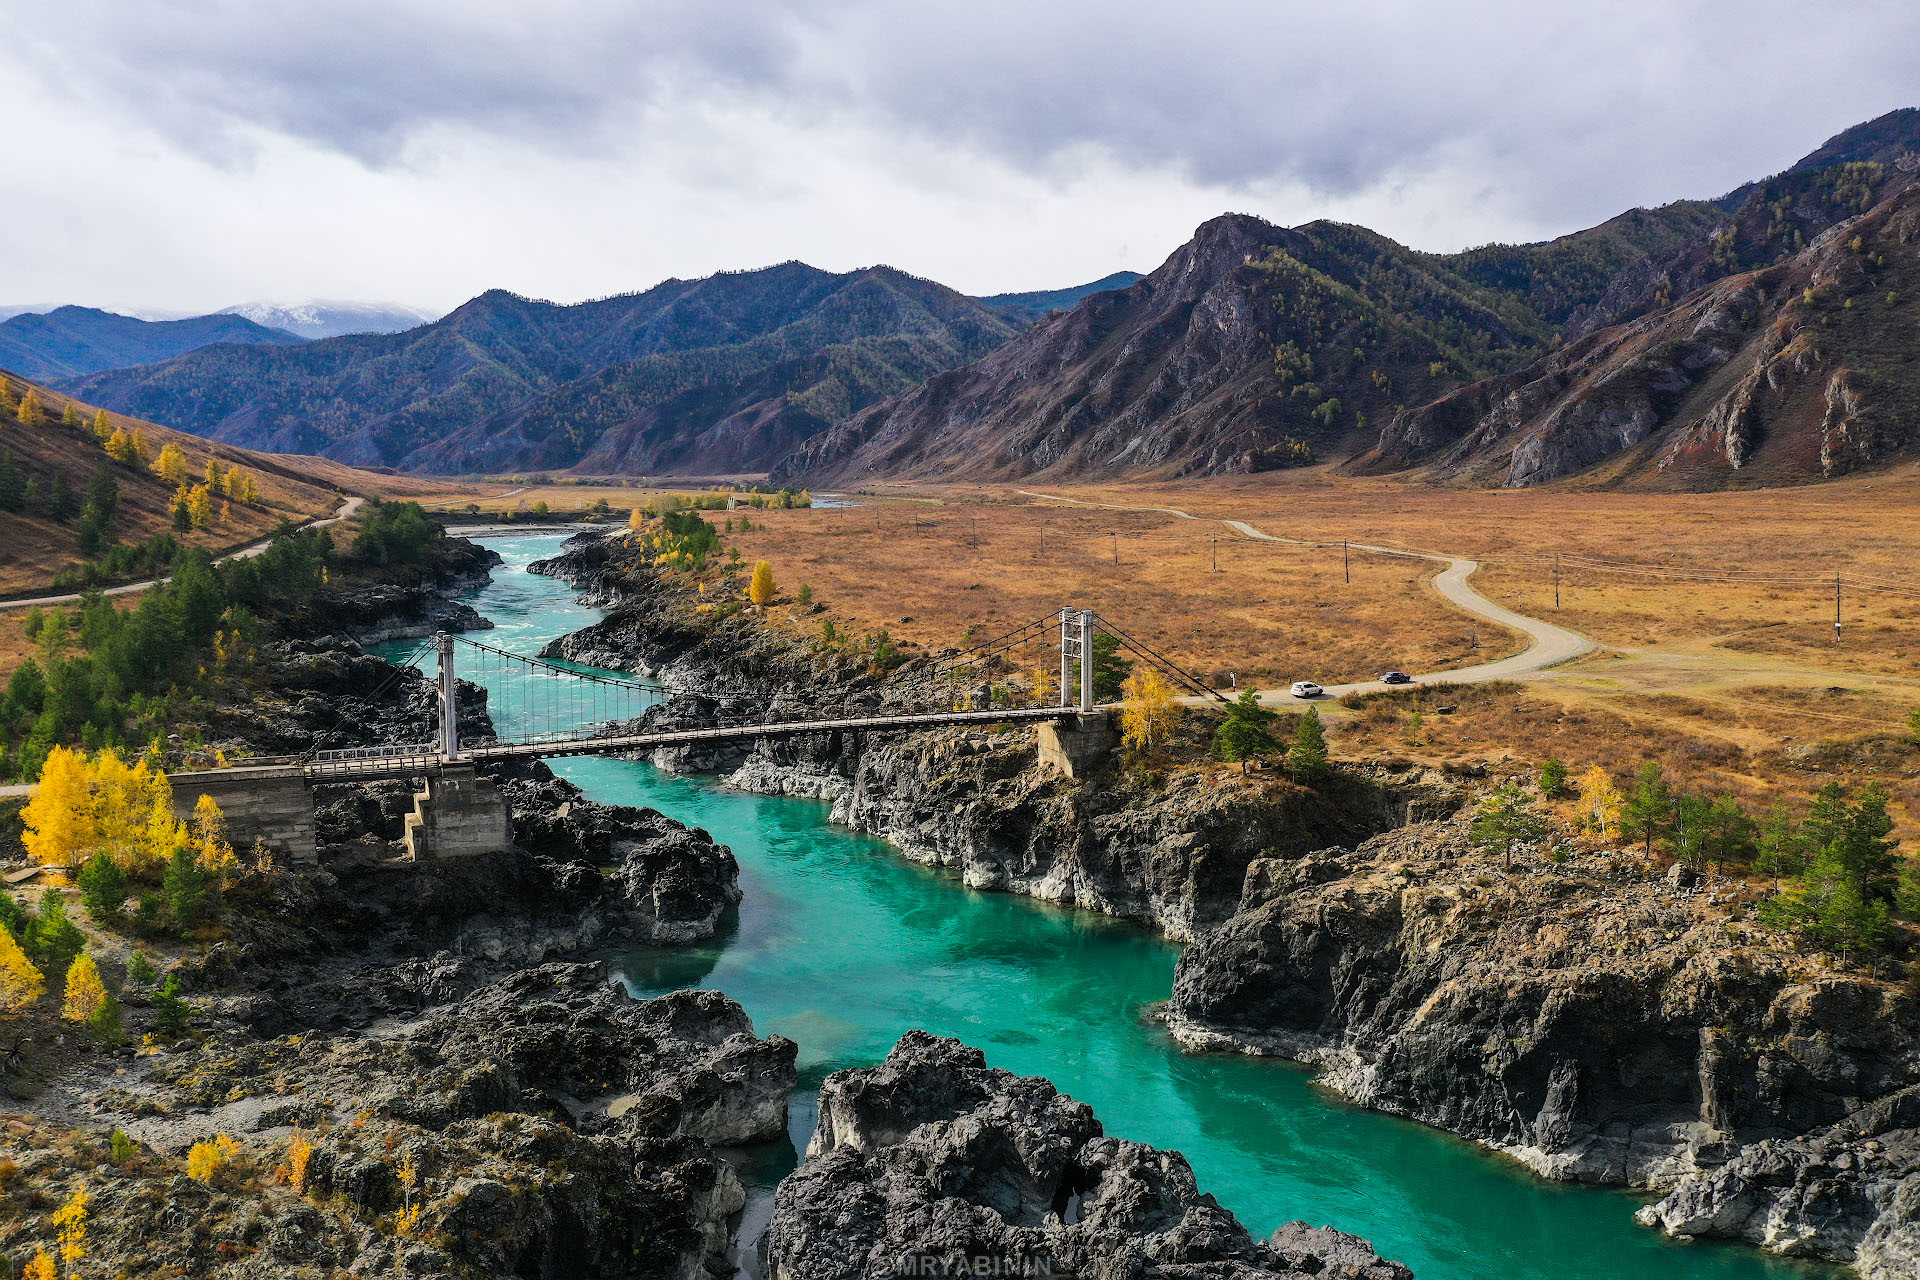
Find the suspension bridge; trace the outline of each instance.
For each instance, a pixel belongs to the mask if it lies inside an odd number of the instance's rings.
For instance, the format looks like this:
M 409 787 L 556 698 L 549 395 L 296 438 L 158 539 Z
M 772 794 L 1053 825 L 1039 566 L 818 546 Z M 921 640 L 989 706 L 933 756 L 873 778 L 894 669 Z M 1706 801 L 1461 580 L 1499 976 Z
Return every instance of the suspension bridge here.
M 511 760 L 631 752 L 846 732 L 898 732 L 960 725 L 1059 721 L 1095 710 L 1095 637 L 1104 633 L 1130 661 L 1153 666 L 1178 686 L 1199 695 L 1218 698 L 1199 679 L 1090 610 L 1062 608 L 965 650 L 906 667 L 863 690 L 867 704 L 889 704 L 857 712 L 845 707 L 785 719 L 769 712 L 679 730 L 635 727 L 647 708 L 674 694 L 711 692 L 513 653 L 461 636 L 438 633 L 400 665 L 411 669 L 430 652 L 437 658 L 437 735 L 430 741 L 314 751 L 296 761 L 304 776 L 316 783 L 408 776 L 450 764 L 478 765 Z M 996 668 L 1010 655 L 1043 643 L 1058 652 L 1057 698 L 1044 705 L 994 705 Z M 489 718 L 513 726 L 511 734 L 463 741 L 460 731 L 458 685 L 464 673 L 489 690 Z
M 508 838 L 506 811 L 483 775 L 486 766 L 514 761 L 600 754 L 645 754 L 666 749 L 721 746 L 812 735 L 891 733 L 969 725 L 1042 725 L 1042 759 L 1071 774 L 1110 749 L 1114 735 L 1096 697 L 1096 655 L 1103 635 L 1116 655 L 1159 671 L 1177 689 L 1224 702 L 1197 677 L 1091 610 L 1068 607 L 1042 616 L 969 648 L 915 661 L 841 692 L 842 703 L 783 712 L 776 701 L 751 715 L 718 717 L 690 728 L 649 726 L 645 711 L 678 694 L 704 694 L 738 702 L 739 690 L 706 690 L 516 653 L 462 636 L 437 633 L 406 658 L 389 678 L 390 685 L 434 659 L 435 729 L 429 740 L 332 748 L 225 769 L 171 771 L 176 801 L 189 806 L 203 793 L 220 801 L 237 838 L 260 837 L 300 861 L 315 856 L 311 788 L 316 785 L 408 778 L 426 780 L 407 825 L 407 843 L 417 856 L 447 856 L 501 846 Z M 1032 660 L 1043 649 L 1059 674 L 1052 696 L 1020 706 L 1004 679 L 1017 659 Z M 459 702 L 462 679 L 485 688 L 491 735 L 463 739 Z

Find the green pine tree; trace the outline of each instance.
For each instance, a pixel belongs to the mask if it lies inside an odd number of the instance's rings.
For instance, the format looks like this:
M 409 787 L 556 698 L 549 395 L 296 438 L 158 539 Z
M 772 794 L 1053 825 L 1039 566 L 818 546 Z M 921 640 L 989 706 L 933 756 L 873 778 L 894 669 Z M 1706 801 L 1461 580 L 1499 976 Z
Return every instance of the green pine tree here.
M 1245 774 L 1247 761 L 1272 752 L 1278 746 L 1265 728 L 1278 714 L 1262 705 L 1253 690 L 1244 690 L 1229 707 L 1226 719 L 1216 731 L 1211 744 L 1212 754 L 1221 761 L 1241 763 Z
M 1325 773 L 1329 766 L 1329 756 L 1323 728 L 1317 708 L 1309 706 L 1299 719 L 1288 755 L 1289 766 L 1295 773 L 1307 778 L 1315 778 Z
M 1624 799 L 1621 821 L 1622 835 L 1629 840 L 1644 839 L 1647 856 L 1651 857 L 1654 840 L 1668 831 L 1672 823 L 1674 798 L 1660 765 L 1653 761 L 1646 761 L 1639 769 L 1634 786 Z
M 1502 855 L 1503 870 L 1510 870 L 1513 847 L 1521 843 L 1532 843 L 1544 839 L 1551 829 L 1546 819 L 1533 811 L 1531 798 L 1519 787 L 1509 783 L 1501 786 L 1484 798 L 1477 808 L 1470 827 L 1470 837 L 1475 845 L 1484 848 L 1498 848 Z

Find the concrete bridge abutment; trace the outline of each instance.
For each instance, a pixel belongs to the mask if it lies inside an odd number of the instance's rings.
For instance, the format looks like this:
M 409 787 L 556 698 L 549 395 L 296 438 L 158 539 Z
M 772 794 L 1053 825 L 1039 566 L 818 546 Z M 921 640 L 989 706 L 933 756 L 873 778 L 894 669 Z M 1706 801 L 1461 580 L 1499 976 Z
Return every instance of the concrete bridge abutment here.
M 1083 778 L 1100 765 L 1120 743 L 1120 734 L 1109 711 L 1091 709 L 1061 720 L 1044 722 L 1037 727 L 1038 762 L 1043 769 L 1050 769 L 1070 778 Z
M 172 779 L 172 806 L 177 820 L 188 821 L 201 795 L 208 795 L 218 804 L 225 818 L 227 841 L 243 856 L 258 840 L 280 857 L 294 863 L 310 864 L 317 860 L 317 842 L 312 789 L 302 774 L 285 770 L 238 767 L 213 771 L 175 774 Z
M 506 803 L 491 779 L 478 776 L 472 765 L 447 765 L 427 775 L 426 790 L 414 793 L 414 811 L 406 817 L 404 839 L 409 855 L 416 861 L 485 855 L 502 852 L 511 846 L 511 824 Z

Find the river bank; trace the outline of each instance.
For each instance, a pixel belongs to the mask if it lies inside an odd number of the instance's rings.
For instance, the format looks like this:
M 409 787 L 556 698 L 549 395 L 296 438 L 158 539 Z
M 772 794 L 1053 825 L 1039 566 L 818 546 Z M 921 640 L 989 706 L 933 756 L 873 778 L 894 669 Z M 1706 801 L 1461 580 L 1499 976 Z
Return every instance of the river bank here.
M 1407 807 L 1399 821 L 1317 842 L 1236 844 L 1233 833 L 1260 828 L 1243 817 L 1209 828 L 1210 800 L 1233 784 L 1200 778 L 1142 792 L 1120 777 L 1100 780 L 1119 797 L 1110 812 L 1031 776 L 1031 755 L 994 735 L 947 734 L 891 744 L 844 740 L 658 763 L 713 772 L 734 786 L 828 800 L 834 820 L 888 837 L 908 856 L 958 872 L 969 885 L 1015 891 L 1149 923 L 1172 936 L 1201 938 L 1183 961 L 1168 1021 L 1190 1046 L 1280 1055 L 1323 1068 L 1322 1082 L 1369 1106 L 1419 1119 L 1511 1154 L 1543 1176 L 1667 1192 L 1642 1220 L 1689 1237 L 1727 1235 L 1795 1256 L 1857 1262 L 1868 1276 L 1914 1275 L 1910 1162 L 1899 1112 L 1860 1113 L 1914 1081 L 1914 1002 L 1898 989 L 1779 950 L 1714 896 L 1648 878 L 1636 859 L 1612 856 L 1574 867 L 1523 856 L 1514 875 L 1468 849 L 1458 823 Z M 607 552 L 577 544 L 543 570 L 566 578 L 614 613 L 551 647 L 556 654 L 658 676 L 686 691 L 653 715 L 685 722 L 730 710 L 704 690 L 722 686 L 764 700 L 879 701 L 887 696 L 857 674 L 836 688 L 836 670 L 738 615 L 713 620 L 667 581 L 608 562 Z M 1825 1137 L 1819 1153 L 1768 1155 L 1811 1130 Z M 1282 828 L 1289 803 L 1283 791 L 1270 804 Z

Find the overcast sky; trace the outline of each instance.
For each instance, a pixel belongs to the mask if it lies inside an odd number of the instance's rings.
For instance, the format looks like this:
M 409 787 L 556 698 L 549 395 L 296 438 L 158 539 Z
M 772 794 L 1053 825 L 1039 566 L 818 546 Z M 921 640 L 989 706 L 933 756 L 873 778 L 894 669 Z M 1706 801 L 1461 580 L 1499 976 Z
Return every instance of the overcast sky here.
M 1424 249 L 1552 237 L 1637 205 L 1714 194 L 1784 167 L 1845 126 L 1920 101 L 1920 4 L 1847 0 L 1826 4 L 1621 0 L 1606 4 L 1199 0 L 1152 4 L 1121 0 L 793 0 L 0 0 L 14 48 L 0 100 L 10 179 L 0 214 L 0 303 L 77 302 L 119 309 L 205 310 L 253 298 L 356 297 L 445 309 L 490 286 L 566 301 L 796 257 L 836 271 L 882 261 L 974 293 L 1053 287 L 1158 264 L 1207 216 L 1233 209 L 1292 224 L 1322 216 L 1363 223 Z

